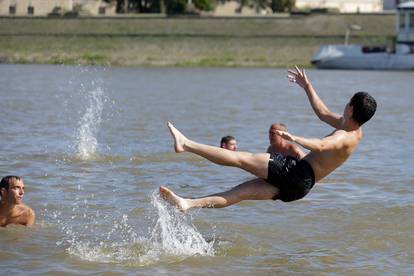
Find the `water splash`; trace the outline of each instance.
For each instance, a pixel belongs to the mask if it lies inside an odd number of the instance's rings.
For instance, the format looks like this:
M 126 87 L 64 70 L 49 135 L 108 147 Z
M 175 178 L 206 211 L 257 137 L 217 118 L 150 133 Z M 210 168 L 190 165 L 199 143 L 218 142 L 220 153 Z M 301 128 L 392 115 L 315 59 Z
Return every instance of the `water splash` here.
M 66 251 L 71 255 L 86 261 L 106 263 L 111 263 L 134 266 L 146 266 L 161 262 L 177 262 L 189 256 L 199 255 L 204 256 L 214 256 L 214 239 L 208 242 L 191 222 L 191 218 L 179 213 L 169 205 L 159 198 L 159 194 L 154 192 L 151 199 L 152 207 L 150 211 L 155 214 L 155 217 L 145 217 L 153 220 L 152 226 L 148 228 L 147 235 L 137 232 L 138 227 L 132 224 L 128 216 L 124 214 L 115 218 L 111 215 L 103 215 L 99 211 L 91 212 L 88 208 L 89 203 L 86 201 L 74 203 L 71 216 L 67 219 L 60 219 L 56 221 L 60 227 L 64 236 L 62 241 L 57 242 L 57 246 L 64 246 Z M 62 212 L 52 218 L 62 218 Z M 142 218 L 137 219 L 141 224 L 146 220 Z
M 101 117 L 105 99 L 105 94 L 101 82 L 92 81 L 90 87 L 86 87 L 85 85 L 81 84 L 81 92 L 85 95 L 87 104 L 86 110 L 78 123 L 77 137 L 77 154 L 79 158 L 83 160 L 87 160 L 91 158 L 96 155 L 96 151 L 98 146 L 97 135 L 101 122 Z
M 214 249 L 213 247 L 214 241 L 210 242 L 206 241 L 194 225 L 188 221 L 188 218 L 179 213 L 175 208 L 173 208 L 160 199 L 158 193 L 154 193 L 152 196 L 152 204 L 158 212 L 158 218 L 152 232 L 151 237 L 153 247 L 174 255 L 207 255 L 211 256 L 214 255 Z

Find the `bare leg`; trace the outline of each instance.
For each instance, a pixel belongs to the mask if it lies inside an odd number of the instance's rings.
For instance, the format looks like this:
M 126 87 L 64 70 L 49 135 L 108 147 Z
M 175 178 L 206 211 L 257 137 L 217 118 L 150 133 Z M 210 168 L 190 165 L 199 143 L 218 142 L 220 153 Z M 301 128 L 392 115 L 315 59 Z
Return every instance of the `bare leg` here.
M 268 169 L 268 163 L 270 155 L 271 154 L 265 153 L 254 154 L 246 152 L 237 152 L 217 147 L 200 144 L 188 139 L 169 122 L 168 121 L 167 125 L 174 139 L 174 145 L 176 153 L 187 151 L 201 156 L 217 164 L 227 166 L 237 167 L 247 171 L 263 179 L 267 179 Z
M 160 187 L 160 193 L 163 199 L 175 206 L 181 211 L 185 211 L 191 208 L 223 208 L 237 203 L 243 200 L 267 200 L 272 199 L 280 191 L 272 185 L 259 178 L 244 182 L 228 191 L 207 196 L 195 199 L 185 198 L 178 196 L 166 187 Z

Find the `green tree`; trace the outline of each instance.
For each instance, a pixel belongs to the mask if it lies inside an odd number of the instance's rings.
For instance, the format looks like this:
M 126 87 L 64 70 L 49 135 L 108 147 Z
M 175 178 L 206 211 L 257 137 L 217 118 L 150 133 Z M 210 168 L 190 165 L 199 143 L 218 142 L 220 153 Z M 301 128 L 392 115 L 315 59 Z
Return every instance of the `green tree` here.
M 194 5 L 197 9 L 205 11 L 210 11 L 214 9 L 215 5 L 215 1 L 213 0 L 193 0 Z
M 185 13 L 187 10 L 188 0 L 104 0 L 105 2 L 110 3 L 116 3 L 116 13 L 157 13 L 180 14 Z M 216 0 L 192 0 L 193 3 L 196 9 L 199 10 L 209 11 L 214 9 L 215 3 Z
M 185 13 L 187 5 L 187 0 L 165 0 L 166 8 L 166 12 L 169 14 L 180 14 Z
M 290 12 L 295 5 L 295 0 L 271 0 L 270 4 L 270 8 L 271 8 L 273 12 Z

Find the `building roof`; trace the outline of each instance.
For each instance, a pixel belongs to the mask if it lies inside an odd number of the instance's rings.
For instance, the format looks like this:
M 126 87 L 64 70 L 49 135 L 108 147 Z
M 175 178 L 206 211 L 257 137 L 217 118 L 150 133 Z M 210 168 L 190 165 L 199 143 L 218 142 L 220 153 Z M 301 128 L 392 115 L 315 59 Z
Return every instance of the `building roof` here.
M 398 9 L 414 9 L 414 1 L 406 1 L 408 2 L 404 2 L 398 5 Z

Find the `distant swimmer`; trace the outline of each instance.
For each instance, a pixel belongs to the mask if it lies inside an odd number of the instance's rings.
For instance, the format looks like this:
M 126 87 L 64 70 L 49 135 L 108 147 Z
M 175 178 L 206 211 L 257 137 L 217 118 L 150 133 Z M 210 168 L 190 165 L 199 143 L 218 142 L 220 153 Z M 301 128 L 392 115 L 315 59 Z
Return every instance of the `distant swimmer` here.
M 277 131 L 287 131 L 287 127 L 285 124 L 281 123 L 275 123 L 270 126 L 269 131 L 269 142 L 270 144 L 266 152 L 269 153 L 279 153 L 285 156 L 290 156 L 295 157 L 298 159 L 302 159 L 305 155 L 303 151 L 296 145 L 289 143 L 283 138 L 279 135 L 278 136 Z
M 228 191 L 199 198 L 186 198 L 178 196 L 166 187 L 160 187 L 160 194 L 165 200 L 183 211 L 196 207 L 221 208 L 237 203 L 243 200 L 280 200 L 284 202 L 291 202 L 302 198 L 309 193 L 315 183 L 324 178 L 347 160 L 363 137 L 361 126 L 374 115 L 377 105 L 375 99 L 366 92 L 356 92 L 345 106 L 342 116 L 338 114 L 331 112 L 318 96 L 307 77 L 304 70 L 297 67 L 288 71 L 288 78 L 291 82 L 296 83 L 305 90 L 311 106 L 319 119 L 335 128 L 333 132 L 323 138 L 306 138 L 293 135 L 285 131 L 276 130 L 277 135 L 285 139 L 296 143 L 311 151 L 301 159 L 276 153 L 264 153 L 254 154 L 246 152 L 236 152 L 198 143 L 187 138 L 168 121 L 167 125 L 173 137 L 175 150 L 178 153 L 187 151 L 199 155 L 219 165 L 238 167 L 259 177 L 243 183 Z
M 226 149 L 234 151 L 238 150 L 237 149 L 237 142 L 235 138 L 236 137 L 230 136 L 232 135 L 228 135 L 223 137 L 222 138 L 220 142 L 220 147 Z
M 18 224 L 28 226 L 32 226 L 35 222 L 35 212 L 29 207 L 22 203 L 22 199 L 24 194 L 24 189 L 25 189 L 23 181 L 20 177 L 16 176 L 7 176 L 1 179 L 0 186 L 0 193 L 1 197 L 0 204 L 0 226 L 4 227 L 10 224 Z

